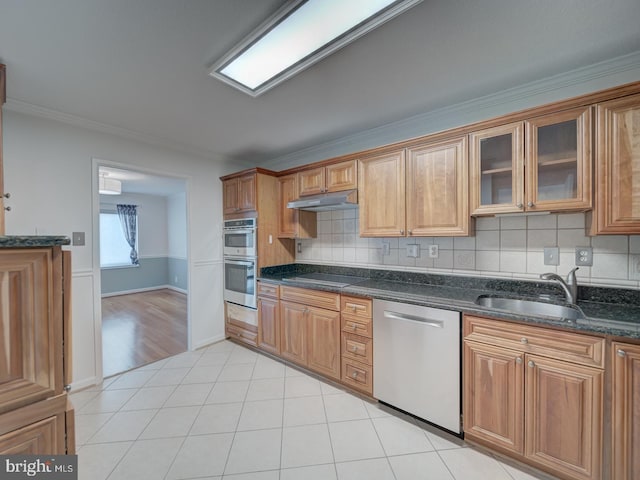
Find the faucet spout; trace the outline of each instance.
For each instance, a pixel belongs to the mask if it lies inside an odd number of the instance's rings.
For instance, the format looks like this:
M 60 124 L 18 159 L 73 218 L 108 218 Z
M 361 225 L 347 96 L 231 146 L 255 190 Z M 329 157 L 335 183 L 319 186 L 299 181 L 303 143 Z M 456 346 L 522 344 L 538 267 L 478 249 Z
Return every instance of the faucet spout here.
M 550 272 L 541 274 L 540 278 L 544 280 L 548 280 L 553 281 L 560 285 L 564 291 L 567 303 L 571 304 L 575 304 L 577 300 L 577 280 L 575 272 L 580 267 L 576 267 L 569 272 L 567 276 L 566 281 L 558 275 Z

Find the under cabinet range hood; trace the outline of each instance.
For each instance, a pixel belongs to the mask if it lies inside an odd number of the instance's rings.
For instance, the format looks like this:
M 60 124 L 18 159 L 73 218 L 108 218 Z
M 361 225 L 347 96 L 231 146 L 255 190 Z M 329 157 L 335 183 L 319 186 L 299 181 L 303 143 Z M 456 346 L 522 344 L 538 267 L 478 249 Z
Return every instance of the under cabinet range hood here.
M 302 197 L 297 200 L 293 201 L 287 203 L 287 208 L 291 208 L 296 209 L 312 211 L 321 211 L 347 209 L 355 208 L 358 206 L 357 199 L 357 190 L 349 190 Z

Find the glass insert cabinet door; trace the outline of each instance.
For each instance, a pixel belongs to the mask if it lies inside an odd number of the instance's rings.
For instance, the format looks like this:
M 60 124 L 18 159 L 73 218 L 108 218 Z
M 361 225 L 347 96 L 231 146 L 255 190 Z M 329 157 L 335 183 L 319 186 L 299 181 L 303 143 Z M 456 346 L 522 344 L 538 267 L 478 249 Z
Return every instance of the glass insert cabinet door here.
M 524 211 L 524 188 L 523 184 L 524 166 L 523 160 L 524 142 L 524 126 L 522 122 L 486 129 L 470 134 L 470 198 L 472 214 L 478 215 Z
M 585 210 L 591 208 L 591 108 L 580 108 L 470 133 L 471 209 L 473 215 L 483 215 L 535 211 L 552 211 Z
M 556 211 L 578 209 L 587 209 L 591 207 L 591 108 L 581 108 L 536 118 L 526 122 L 526 156 L 527 160 L 526 175 L 526 209 L 531 211 L 540 210 L 551 210 Z

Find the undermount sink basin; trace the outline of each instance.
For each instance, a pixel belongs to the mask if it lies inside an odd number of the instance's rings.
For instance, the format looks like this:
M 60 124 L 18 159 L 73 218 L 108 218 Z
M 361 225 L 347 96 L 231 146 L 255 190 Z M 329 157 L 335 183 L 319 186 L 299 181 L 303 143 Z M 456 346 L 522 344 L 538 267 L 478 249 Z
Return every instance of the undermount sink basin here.
M 520 313 L 526 315 L 552 317 L 564 320 L 574 320 L 586 319 L 583 313 L 578 306 L 560 305 L 532 300 L 524 300 L 505 297 L 486 296 L 482 295 L 477 298 L 475 302 L 478 305 L 499 310 L 507 311 L 513 313 Z

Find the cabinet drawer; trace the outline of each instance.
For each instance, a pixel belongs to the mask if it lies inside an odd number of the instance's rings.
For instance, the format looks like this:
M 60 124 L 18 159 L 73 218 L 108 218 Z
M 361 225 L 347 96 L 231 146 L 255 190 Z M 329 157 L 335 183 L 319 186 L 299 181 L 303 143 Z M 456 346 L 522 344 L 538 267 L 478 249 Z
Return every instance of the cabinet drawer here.
M 269 297 L 278 298 L 279 296 L 279 286 L 274 284 L 267 283 L 261 282 L 257 282 L 257 296 L 265 296 Z
M 372 395 L 373 389 L 373 367 L 362 363 L 345 358 L 342 359 L 342 381 L 346 384 L 352 386 L 352 387 Z
M 340 294 L 330 292 L 287 286 L 281 286 L 280 291 L 280 299 L 299 303 L 308 306 L 312 306 L 337 311 L 339 311 L 340 307 Z
M 349 315 L 343 314 L 341 316 L 341 330 L 344 332 L 372 338 L 372 323 L 371 319 L 361 318 Z
M 230 303 L 226 303 L 226 323 L 231 324 L 239 328 L 251 331 L 257 333 L 257 310 Z
M 343 295 L 341 298 L 341 313 L 350 315 L 354 317 L 366 319 L 372 319 L 372 301 L 369 299 L 347 296 Z
M 253 346 L 257 346 L 257 333 L 237 326 L 233 324 L 227 323 L 226 328 L 226 332 L 228 336 L 242 342 Z
M 342 332 L 342 353 L 343 357 L 349 358 L 372 366 L 372 350 L 373 344 L 371 338 L 361 336 Z
M 516 324 L 504 321 L 465 315 L 464 328 L 464 335 L 465 339 L 509 348 L 527 353 L 531 353 L 585 365 L 604 368 L 604 355 L 605 339 L 581 334 Z

